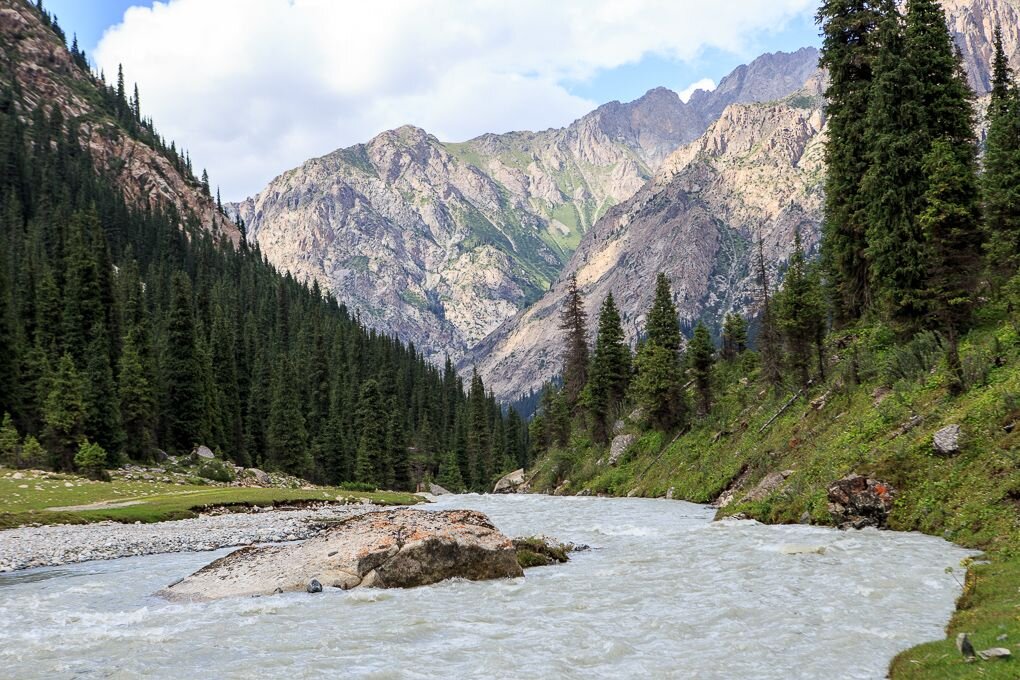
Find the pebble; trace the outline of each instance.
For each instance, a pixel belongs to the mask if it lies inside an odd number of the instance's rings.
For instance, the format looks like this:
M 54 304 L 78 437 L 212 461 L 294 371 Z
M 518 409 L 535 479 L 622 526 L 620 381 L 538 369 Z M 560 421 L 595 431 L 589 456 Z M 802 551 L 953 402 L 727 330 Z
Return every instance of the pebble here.
M 62 525 L 18 528 L 0 531 L 0 572 L 151 554 L 216 550 L 226 547 L 307 539 L 319 531 L 322 521 L 333 521 L 382 508 L 370 505 L 338 505 L 300 510 L 264 510 L 258 513 L 231 513 L 149 524 L 122 524 L 109 521 L 86 525 Z

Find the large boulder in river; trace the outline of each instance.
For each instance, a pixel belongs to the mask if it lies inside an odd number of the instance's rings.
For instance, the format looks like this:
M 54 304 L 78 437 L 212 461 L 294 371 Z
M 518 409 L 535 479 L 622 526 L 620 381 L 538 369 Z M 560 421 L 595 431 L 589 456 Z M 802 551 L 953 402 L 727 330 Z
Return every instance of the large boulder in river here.
M 497 482 L 492 492 L 497 494 L 526 493 L 531 489 L 525 476 L 525 470 L 521 468 L 505 475 Z
M 831 484 L 828 489 L 829 512 L 837 525 L 841 528 L 853 528 L 858 529 L 870 526 L 883 527 L 893 504 L 896 492 L 892 486 L 884 482 L 859 475 L 852 474 Z
M 516 577 L 523 575 L 513 541 L 495 528 L 484 514 L 468 510 L 433 512 L 411 508 L 362 514 L 349 519 L 300 544 L 243 548 L 215 561 L 184 579 L 162 590 L 157 594 L 175 601 L 206 601 L 230 597 L 247 597 L 306 590 L 314 578 L 326 589 L 415 587 L 457 577 L 474 580 Z

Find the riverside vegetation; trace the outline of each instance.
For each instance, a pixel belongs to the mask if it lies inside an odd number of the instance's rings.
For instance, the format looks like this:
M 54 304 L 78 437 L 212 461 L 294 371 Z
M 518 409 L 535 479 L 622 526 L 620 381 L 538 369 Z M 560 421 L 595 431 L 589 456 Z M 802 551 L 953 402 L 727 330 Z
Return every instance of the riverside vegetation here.
M 667 278 L 660 276 L 635 357 L 626 344 L 611 294 L 604 300 L 590 357 L 582 302 L 575 280 L 563 308 L 564 357 L 562 386 L 547 385 L 530 428 L 539 459 L 530 476 L 532 489 L 560 493 L 662 496 L 705 502 L 731 497 L 719 515 L 740 515 L 768 522 L 832 524 L 826 488 L 849 473 L 863 474 L 896 491 L 887 525 L 892 529 L 924 531 L 985 552 L 985 558 L 968 565 L 963 593 L 944 640 L 908 650 L 893 660 L 893 678 L 965 678 L 975 671 L 953 646 L 957 633 L 967 632 L 978 650 L 1020 641 L 1020 346 L 1020 97 L 997 33 L 988 134 L 980 173 L 972 98 L 940 6 L 931 0 L 914 0 L 903 15 L 892 1 L 828 0 L 818 12 L 825 39 L 821 63 L 829 69 L 826 202 L 821 257 L 810 263 L 798 239 L 780 290 L 770 285 L 759 244 L 759 316 L 751 322 L 731 315 L 722 326 L 720 348 L 700 322 L 684 344 Z M 952 423 L 963 433 L 958 450 L 939 453 L 933 446 L 933 433 Z M 992 661 L 980 665 L 982 677 L 1015 677 L 1015 663 Z

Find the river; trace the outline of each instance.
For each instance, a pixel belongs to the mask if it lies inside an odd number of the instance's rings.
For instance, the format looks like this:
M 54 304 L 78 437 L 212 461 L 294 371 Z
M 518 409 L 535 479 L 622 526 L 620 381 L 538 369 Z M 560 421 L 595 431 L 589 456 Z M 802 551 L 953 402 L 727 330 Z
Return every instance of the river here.
M 808 526 L 767 526 L 749 521 L 710 522 L 714 511 L 702 506 L 667 500 L 466 495 L 441 497 L 431 508 L 469 507 L 486 512 L 507 535 L 543 534 L 593 546 L 567 564 L 533 569 L 522 579 L 478 583 L 453 581 L 416 589 L 333 591 L 187 605 L 166 603 L 150 594 L 230 550 L 137 557 L 0 574 L 0 677 L 11 678 L 345 678 L 504 678 L 611 677 L 871 680 L 884 677 L 889 661 L 900 650 L 941 636 L 959 593 L 960 561 L 970 553 L 945 541 L 925 535 L 876 531 L 844 532 Z

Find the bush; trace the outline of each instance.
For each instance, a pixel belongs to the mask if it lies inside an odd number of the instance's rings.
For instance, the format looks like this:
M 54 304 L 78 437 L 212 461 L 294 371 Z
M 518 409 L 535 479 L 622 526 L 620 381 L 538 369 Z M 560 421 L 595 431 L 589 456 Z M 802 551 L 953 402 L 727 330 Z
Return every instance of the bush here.
M 201 465 L 197 471 L 197 475 L 202 478 L 218 482 L 227 483 L 234 481 L 235 477 L 232 471 L 222 462 L 218 460 L 209 460 Z
M 883 378 L 887 386 L 892 386 L 901 381 L 914 382 L 928 374 L 944 355 L 944 345 L 941 335 L 932 331 L 921 331 L 903 346 L 892 348 L 887 355 L 883 373 Z
M 375 491 L 376 487 L 375 485 L 369 483 L 348 481 L 350 482 L 344 482 L 339 485 L 339 488 L 349 491 L 362 492 L 371 492 Z
M 108 481 L 109 477 L 105 470 L 107 463 L 107 452 L 98 444 L 88 442 L 88 440 L 83 440 L 74 459 L 75 466 L 89 478 L 99 480 Z
M 20 460 L 20 466 L 31 469 L 39 469 L 47 466 L 51 457 L 34 436 L 28 435 L 25 439 L 21 449 Z

